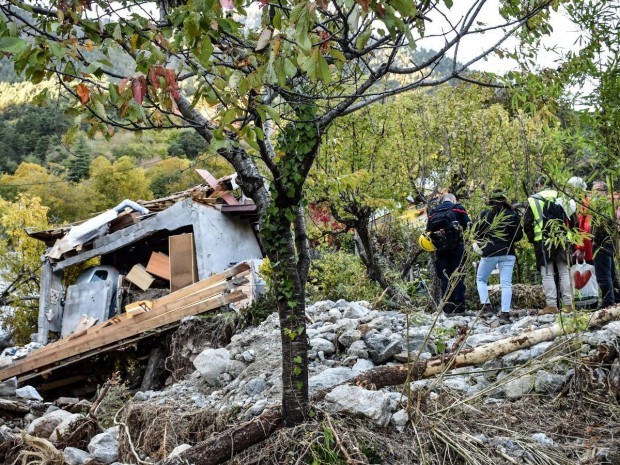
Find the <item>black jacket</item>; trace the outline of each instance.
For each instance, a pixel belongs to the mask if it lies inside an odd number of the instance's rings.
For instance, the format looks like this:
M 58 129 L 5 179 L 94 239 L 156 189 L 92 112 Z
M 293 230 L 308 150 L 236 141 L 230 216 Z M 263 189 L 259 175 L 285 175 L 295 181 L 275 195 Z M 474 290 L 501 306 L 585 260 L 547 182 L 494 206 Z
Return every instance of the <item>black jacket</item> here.
M 476 225 L 475 238 L 482 250 L 482 256 L 486 257 L 508 255 L 515 255 L 515 243 L 519 241 L 523 236 L 523 230 L 521 224 L 521 219 L 519 213 L 506 204 L 495 205 L 492 209 L 482 212 Z M 495 220 L 496 222 L 495 228 L 491 228 Z

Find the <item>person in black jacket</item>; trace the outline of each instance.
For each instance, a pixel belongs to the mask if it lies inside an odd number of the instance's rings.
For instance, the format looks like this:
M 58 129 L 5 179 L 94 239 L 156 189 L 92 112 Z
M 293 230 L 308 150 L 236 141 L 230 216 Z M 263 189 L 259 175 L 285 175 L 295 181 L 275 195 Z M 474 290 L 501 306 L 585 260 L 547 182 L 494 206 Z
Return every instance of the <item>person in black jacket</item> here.
M 444 313 L 448 315 L 453 314 L 461 314 L 466 312 L 465 303 L 465 286 L 463 273 L 459 269 L 462 263 L 464 255 L 464 247 L 462 231 L 469 227 L 471 222 L 465 208 L 457 202 L 456 198 L 451 192 L 443 195 L 443 202 L 429 213 L 426 230 L 430 232 L 434 232 L 434 226 L 436 218 L 440 216 L 445 216 L 446 211 L 450 211 L 450 216 L 454 219 L 455 227 L 461 230 L 461 233 L 455 235 L 454 243 L 444 250 L 437 249 L 435 253 L 435 269 L 440 281 L 441 293 L 442 297 L 447 299 L 443 308 Z M 448 294 L 450 287 L 450 278 L 458 271 L 460 275 L 452 291 Z
M 593 183 L 592 193 L 593 203 L 596 203 L 596 207 L 601 213 L 595 216 L 592 227 L 592 240 L 593 258 L 597 283 L 598 283 L 601 293 L 602 300 L 600 308 L 605 308 L 620 303 L 620 281 L 616 272 L 616 266 L 614 257 L 616 252 L 615 240 L 615 228 L 617 228 L 616 216 L 612 210 L 611 203 L 607 201 L 608 191 L 607 185 L 601 181 L 597 181 Z
M 512 273 L 516 261 L 515 250 L 515 245 L 523 236 L 520 216 L 507 201 L 506 195 L 501 191 L 495 190 L 488 199 L 487 204 L 492 208 L 482 212 L 475 228 L 475 239 L 482 252 L 482 258 L 478 267 L 476 279 L 477 289 L 484 312 L 488 317 L 493 313 L 488 291 L 488 278 L 495 267 L 499 267 L 500 277 L 501 299 L 501 311 L 498 315 L 502 321 L 510 321 L 510 316 L 512 293 Z

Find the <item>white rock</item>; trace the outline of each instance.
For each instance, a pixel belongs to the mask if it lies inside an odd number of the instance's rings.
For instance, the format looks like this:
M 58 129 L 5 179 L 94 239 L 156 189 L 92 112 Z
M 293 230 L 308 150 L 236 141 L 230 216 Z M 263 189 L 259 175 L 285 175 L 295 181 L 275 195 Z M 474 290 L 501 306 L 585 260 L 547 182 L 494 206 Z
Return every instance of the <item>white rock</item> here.
M 108 464 L 116 461 L 118 454 L 118 442 L 111 434 L 105 433 L 100 433 L 92 438 L 88 446 L 89 453 L 96 459 Z
M 371 360 L 361 358 L 356 361 L 351 370 L 357 374 L 358 374 L 371 369 L 375 367 L 374 363 Z
M 34 387 L 28 385 L 21 388 L 17 388 L 15 392 L 16 396 L 23 399 L 39 401 L 43 401 L 42 397 L 37 391 Z
M 370 311 L 369 309 L 362 306 L 357 303 L 353 302 L 347 305 L 344 311 L 343 316 L 344 318 L 353 319 L 360 319 L 365 317 Z
M 219 383 L 219 376 L 226 371 L 230 360 L 230 354 L 225 348 L 213 349 L 209 348 L 200 353 L 194 360 L 193 363 L 195 367 L 205 381 L 212 386 L 217 386 Z
M 554 445 L 554 441 L 543 433 L 536 433 L 532 435 L 532 439 L 533 439 L 539 443 L 544 446 L 552 446 Z
M 392 415 L 391 419 L 391 423 L 395 426 L 398 431 L 402 432 L 404 429 L 409 419 L 409 416 L 406 409 L 401 409 Z
M 172 451 L 168 456 L 168 458 L 178 457 L 181 453 L 189 449 L 191 449 L 192 446 L 188 444 L 181 444 L 173 449 Z
M 329 368 L 316 375 L 309 377 L 309 389 L 311 393 L 345 382 L 358 374 L 349 368 L 343 367 L 338 367 L 334 368 Z
M 72 415 L 71 413 L 60 409 L 51 412 L 43 416 L 32 421 L 27 429 L 28 434 L 42 438 L 48 439 L 56 427 L 65 419 Z
M 341 413 L 351 415 L 360 415 L 369 419 L 380 426 L 386 426 L 390 420 L 390 398 L 380 391 L 369 391 L 357 386 L 352 386 L 345 385 L 338 386 L 325 396 L 325 400 L 331 404 L 331 409 L 337 413 Z
M 64 419 L 54 430 L 49 438 L 53 442 L 57 442 L 61 440 L 66 437 L 69 433 L 73 431 L 72 425 L 77 421 L 85 417 L 84 416 L 76 413 L 77 414 L 72 414 Z
M 335 347 L 333 343 L 325 339 L 321 338 L 315 338 L 310 341 L 310 345 L 312 349 L 316 351 L 317 353 L 322 351 L 327 356 L 331 355 L 335 353 Z

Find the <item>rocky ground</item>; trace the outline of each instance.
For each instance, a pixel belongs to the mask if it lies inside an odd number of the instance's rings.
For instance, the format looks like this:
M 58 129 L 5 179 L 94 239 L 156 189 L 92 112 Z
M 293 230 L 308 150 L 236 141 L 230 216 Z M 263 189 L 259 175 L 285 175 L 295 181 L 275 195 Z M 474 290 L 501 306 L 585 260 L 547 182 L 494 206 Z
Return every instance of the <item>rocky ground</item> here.
M 497 463 L 620 463 L 620 450 L 616 439 L 596 443 L 585 432 L 594 425 L 584 423 L 580 437 L 558 434 L 558 428 L 537 420 L 530 407 L 544 400 L 563 413 L 562 402 L 578 391 L 604 404 L 598 423 L 605 422 L 606 439 L 620 434 L 620 411 L 614 402 L 620 392 L 620 362 L 616 354 L 620 339 L 620 322 L 612 322 L 595 331 L 582 331 L 578 336 L 541 343 L 474 367 L 459 368 L 430 379 L 415 381 L 403 387 L 377 389 L 341 384 L 372 368 L 428 359 L 439 353 L 467 349 L 551 325 L 560 317 L 556 315 L 535 316 L 523 311 L 509 324 L 502 324 L 497 317 L 451 316 L 372 310 L 367 302 L 323 301 L 307 307 L 311 393 L 338 385 L 315 406 L 322 418 L 354 418 L 365 430 L 411 434 L 417 422 L 456 412 L 462 422 L 471 416 L 471 408 L 479 413 L 470 419 L 477 428 L 465 440 L 471 458 L 483 452 L 497 458 Z M 79 448 L 68 446 L 61 451 L 66 464 L 154 462 L 176 453 L 225 425 L 254 418 L 281 401 L 281 378 L 278 315 L 272 314 L 262 324 L 235 335 L 226 347 L 210 348 L 191 342 L 184 347 L 184 355 L 190 358 L 196 370 L 177 383 L 170 381 L 163 391 L 135 392 L 120 421 L 124 424 L 104 430 L 92 428 L 92 437 L 80 437 Z M 58 445 L 79 422 L 85 423 L 89 403 L 75 399 L 61 399 L 53 404 L 44 403 L 32 387 L 17 389 L 11 381 L 0 384 L 0 410 L 13 408 L 12 418 L 1 420 L 0 435 L 8 436 L 23 431 Z M 516 424 L 514 432 L 482 427 L 482 423 L 496 424 L 495 413 L 531 420 L 531 424 Z M 588 315 L 563 315 L 566 326 L 583 327 Z M 182 432 L 180 426 L 201 431 L 203 435 Z M 404 463 L 393 454 L 391 458 L 378 463 Z M 568 422 L 561 413 L 555 411 L 553 418 Z M 448 455 L 459 453 L 454 443 Z M 545 462 L 536 457 L 556 457 Z M 471 459 L 459 463 L 484 463 Z M 588 423 L 590 417 L 577 420 Z

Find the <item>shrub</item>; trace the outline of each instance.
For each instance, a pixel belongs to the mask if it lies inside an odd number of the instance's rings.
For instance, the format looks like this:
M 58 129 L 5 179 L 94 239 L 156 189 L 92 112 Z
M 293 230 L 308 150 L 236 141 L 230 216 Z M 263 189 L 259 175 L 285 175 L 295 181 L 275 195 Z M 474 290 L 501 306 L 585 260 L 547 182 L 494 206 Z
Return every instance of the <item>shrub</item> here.
M 312 301 L 344 299 L 350 301 L 367 300 L 371 301 L 377 298 L 381 292 L 377 284 L 368 279 L 365 268 L 359 257 L 347 252 L 338 251 L 336 252 L 324 252 L 317 258 L 313 260 L 311 265 L 306 289 L 308 298 Z

